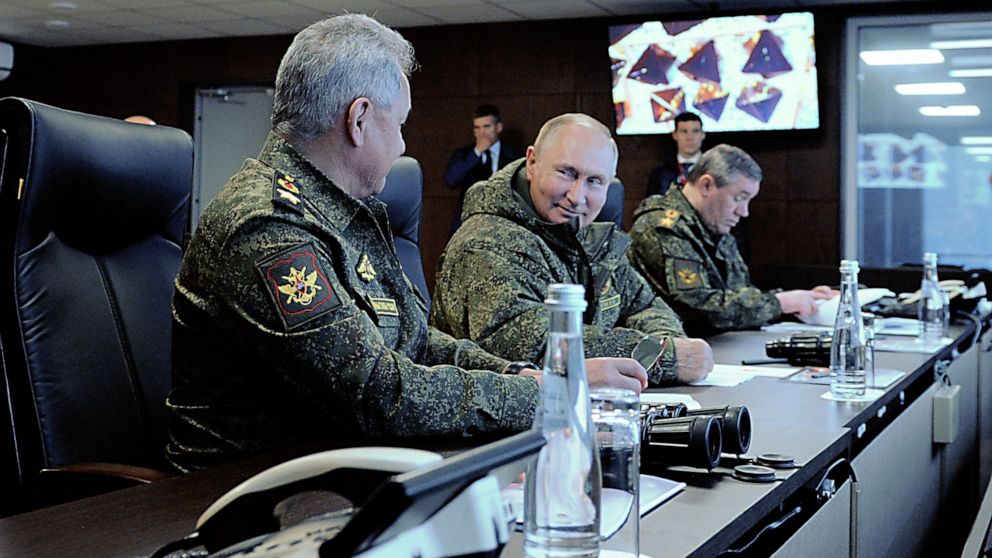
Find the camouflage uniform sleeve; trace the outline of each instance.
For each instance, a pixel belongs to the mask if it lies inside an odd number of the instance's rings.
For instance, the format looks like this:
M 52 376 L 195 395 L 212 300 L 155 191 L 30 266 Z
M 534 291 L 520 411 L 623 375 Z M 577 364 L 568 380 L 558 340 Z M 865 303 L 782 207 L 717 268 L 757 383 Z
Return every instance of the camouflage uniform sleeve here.
M 718 330 L 730 330 L 757 327 L 781 315 L 781 307 L 773 293 L 762 291 L 750 285 L 734 289 L 723 289 L 713 286 L 708 277 L 705 268 L 689 242 L 666 229 L 654 227 L 635 235 L 632 248 L 633 258 L 644 272 L 645 276 L 657 292 L 661 293 L 677 307 L 685 320 Z
M 542 361 L 546 345 L 549 325 L 544 301 L 548 284 L 556 282 L 546 263 L 539 260 L 540 253 L 528 254 L 501 250 L 496 247 L 476 244 L 453 251 L 450 245 L 437 284 L 432 310 L 432 323 L 447 329 L 456 337 L 466 337 L 476 342 L 485 350 L 510 360 L 525 360 L 538 363 Z M 605 328 L 587 324 L 583 329 L 585 354 L 590 357 L 629 357 L 633 348 L 643 337 L 645 333 L 627 328 Z
M 433 327 L 428 327 L 429 338 L 426 364 L 430 365 L 447 364 L 452 364 L 461 368 L 497 371 L 501 371 L 510 361 L 491 354 L 480 347 L 475 343 L 466 339 L 457 339 Z
M 328 247 L 298 228 L 256 222 L 254 227 L 244 227 L 225 247 L 225 273 L 218 288 L 237 317 L 229 326 L 234 335 L 257 347 L 269 369 L 310 402 L 316 411 L 327 420 L 327 425 L 348 424 L 370 437 L 416 436 L 462 436 L 480 432 L 525 430 L 531 426 L 538 392 L 534 378 L 502 375 L 486 371 L 469 371 L 449 365 L 423 366 L 386 347 L 378 328 L 348 294 L 331 264 L 339 247 Z M 298 269 L 300 262 L 310 263 L 314 269 L 299 278 L 319 287 L 317 304 L 310 303 L 301 319 L 290 311 L 291 286 L 276 284 L 292 264 Z M 297 254 L 312 254 L 297 262 Z
M 620 292 L 624 303 L 620 321 L 621 325 L 665 340 L 666 349 L 655 366 L 648 370 L 650 385 L 663 385 L 676 383 L 677 356 L 671 339 L 675 337 L 686 337 L 680 318 L 661 297 L 656 295 L 647 282 L 625 259 L 613 273 L 614 283 Z

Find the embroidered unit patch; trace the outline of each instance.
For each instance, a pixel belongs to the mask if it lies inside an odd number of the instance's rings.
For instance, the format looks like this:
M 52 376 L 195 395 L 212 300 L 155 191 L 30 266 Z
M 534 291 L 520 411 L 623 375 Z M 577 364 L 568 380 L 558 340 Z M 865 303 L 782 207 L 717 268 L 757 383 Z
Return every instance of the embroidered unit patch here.
M 677 287 L 683 289 L 688 289 L 700 287 L 702 283 L 700 264 L 692 260 L 676 259 L 674 263 Z
M 256 266 L 262 276 L 268 291 L 276 305 L 279 315 L 287 329 L 292 329 L 328 311 L 340 306 L 340 300 L 333 291 L 312 244 L 308 243 L 291 248 L 261 262 Z

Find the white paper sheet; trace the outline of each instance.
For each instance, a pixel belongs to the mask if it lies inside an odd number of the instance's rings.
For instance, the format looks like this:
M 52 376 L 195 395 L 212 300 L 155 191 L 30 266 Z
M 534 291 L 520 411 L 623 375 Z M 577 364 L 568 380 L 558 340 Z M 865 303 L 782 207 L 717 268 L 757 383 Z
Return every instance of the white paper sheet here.
M 701 404 L 690 395 L 677 393 L 653 392 L 642 392 L 640 395 L 640 402 L 643 404 L 674 404 L 681 403 L 685 404 L 688 410 L 697 410 L 702 408 Z

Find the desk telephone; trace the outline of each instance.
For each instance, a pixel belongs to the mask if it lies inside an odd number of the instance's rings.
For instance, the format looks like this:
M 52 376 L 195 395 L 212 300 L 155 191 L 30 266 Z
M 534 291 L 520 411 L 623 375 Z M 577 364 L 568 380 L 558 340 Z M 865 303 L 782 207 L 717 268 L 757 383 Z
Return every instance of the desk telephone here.
M 516 514 L 505 508 L 498 481 L 490 471 L 536 453 L 545 442 L 540 432 L 529 431 L 447 458 L 424 450 L 384 447 L 333 450 L 295 459 L 266 470 L 238 485 L 213 503 L 197 520 L 195 534 L 160 548 L 151 558 L 181 555 L 190 556 L 189 549 L 203 548 L 195 554 L 231 558 L 319 557 L 360 556 L 364 558 L 414 556 L 422 557 L 475 556 L 498 556 L 509 537 L 510 526 Z M 277 505 L 293 495 L 310 491 L 332 491 L 351 501 L 356 507 L 325 513 L 281 530 L 275 511 Z

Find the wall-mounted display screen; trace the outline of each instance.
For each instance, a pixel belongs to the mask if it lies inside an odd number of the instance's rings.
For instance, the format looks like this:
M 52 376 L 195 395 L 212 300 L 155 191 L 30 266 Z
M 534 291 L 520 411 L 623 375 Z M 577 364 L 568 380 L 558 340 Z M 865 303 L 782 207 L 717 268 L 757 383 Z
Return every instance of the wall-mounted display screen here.
M 805 129 L 817 128 L 819 124 L 813 14 L 806 12 L 766 16 L 735 16 L 686 21 L 657 21 L 610 27 L 610 52 L 613 81 L 612 95 L 615 108 L 617 133 L 623 135 L 668 133 L 672 131 L 674 118 L 683 111 L 691 111 L 700 115 L 706 132 Z

